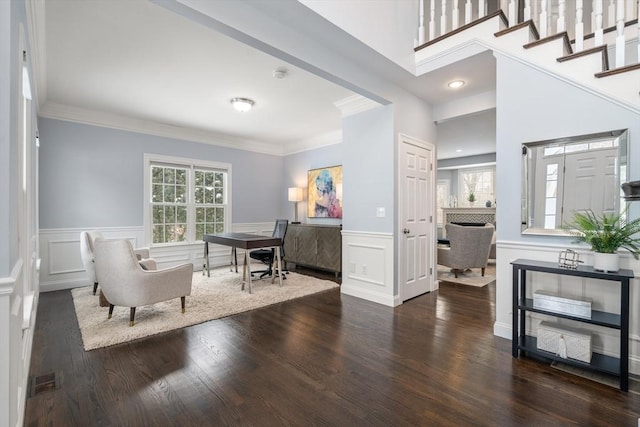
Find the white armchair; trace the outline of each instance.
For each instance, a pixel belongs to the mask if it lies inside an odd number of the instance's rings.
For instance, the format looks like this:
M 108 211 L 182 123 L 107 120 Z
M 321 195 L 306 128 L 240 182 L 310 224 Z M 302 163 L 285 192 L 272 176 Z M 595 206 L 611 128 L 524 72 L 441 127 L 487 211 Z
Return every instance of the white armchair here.
M 193 264 L 185 264 L 160 270 L 145 270 L 138 261 L 129 240 L 97 240 L 95 247 L 95 264 L 97 277 L 99 278 L 102 291 L 109 302 L 109 320 L 112 315 L 114 306 L 121 306 L 130 307 L 130 327 L 134 324 L 135 311 L 137 306 L 149 305 L 171 299 L 181 297 L 182 312 L 184 313 L 186 296 L 191 294 L 193 270 Z
M 94 230 L 92 231 L 83 231 L 80 235 L 80 247 L 82 262 L 91 282 L 93 283 L 93 293 L 95 296 L 98 285 L 95 268 L 95 259 L 94 252 L 95 244 L 98 239 L 103 239 L 103 235 L 100 231 Z M 154 270 L 158 267 L 155 259 L 149 257 L 149 248 L 138 248 L 133 250 L 139 262 L 148 270 Z

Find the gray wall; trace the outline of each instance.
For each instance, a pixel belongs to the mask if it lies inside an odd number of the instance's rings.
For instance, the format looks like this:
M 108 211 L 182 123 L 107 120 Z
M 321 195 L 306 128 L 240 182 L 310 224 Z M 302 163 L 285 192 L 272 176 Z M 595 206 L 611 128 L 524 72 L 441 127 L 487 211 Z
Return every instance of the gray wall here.
M 304 188 L 305 200 L 298 203 L 298 220 L 304 223 L 329 224 L 341 224 L 343 219 L 319 218 L 307 218 L 307 174 L 309 170 L 319 168 L 338 165 L 343 165 L 343 171 L 344 173 L 343 156 L 343 144 L 340 143 L 332 145 L 289 155 L 284 158 L 283 165 L 283 183 L 281 191 L 283 201 L 282 206 L 283 218 L 293 220 L 294 216 L 294 203 L 288 201 L 287 189 L 290 187 L 300 187 Z M 343 209 L 343 216 L 346 214 Z
M 640 168 L 637 160 L 640 153 L 640 116 L 611 102 L 576 88 L 567 83 L 502 56 L 497 55 L 497 189 L 498 236 L 500 240 L 571 244 L 572 239 L 521 235 L 520 228 L 521 166 L 521 143 L 628 128 L 630 137 L 629 150 L 629 170 L 631 180 L 640 179 Z M 631 217 L 637 217 L 640 205 L 631 203 Z
M 362 113 L 346 117 L 343 121 L 344 169 L 344 210 L 346 214 L 343 220 L 344 228 L 351 231 L 394 232 L 394 194 L 395 170 L 392 163 L 394 158 L 393 133 L 393 106 L 384 106 Z M 386 218 L 376 218 L 376 207 L 386 207 Z
M 282 171 L 283 161 L 281 157 L 125 131 L 42 118 L 39 122 L 40 134 L 40 228 L 60 228 L 138 226 L 143 225 L 143 154 L 149 153 L 230 163 L 232 167 L 232 222 L 237 223 L 272 221 L 282 215 Z

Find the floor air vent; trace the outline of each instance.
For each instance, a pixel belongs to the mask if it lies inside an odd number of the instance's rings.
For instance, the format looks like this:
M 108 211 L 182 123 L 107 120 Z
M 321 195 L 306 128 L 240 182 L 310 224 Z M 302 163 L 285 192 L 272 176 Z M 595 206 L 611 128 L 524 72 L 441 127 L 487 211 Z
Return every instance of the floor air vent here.
M 35 396 L 39 394 L 55 390 L 60 388 L 61 382 L 61 374 L 54 372 L 30 378 L 29 387 L 29 397 Z

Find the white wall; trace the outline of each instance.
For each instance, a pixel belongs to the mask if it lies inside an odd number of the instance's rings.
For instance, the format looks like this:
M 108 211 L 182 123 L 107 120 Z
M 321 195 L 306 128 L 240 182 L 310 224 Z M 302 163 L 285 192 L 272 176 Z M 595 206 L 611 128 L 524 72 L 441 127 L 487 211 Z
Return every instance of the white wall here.
M 556 260 L 559 251 L 567 248 L 586 249 L 573 243 L 571 237 L 558 237 L 521 235 L 520 228 L 521 172 L 521 143 L 620 129 L 630 129 L 629 170 L 632 181 L 640 178 L 640 115 L 589 93 L 547 74 L 533 69 L 501 55 L 497 55 L 497 232 L 498 244 L 495 334 L 511 338 L 511 267 L 509 262 L 517 257 L 524 258 Z M 634 373 L 640 372 L 640 295 L 637 280 L 633 280 L 631 288 L 631 366 Z M 607 302 L 615 291 L 609 287 L 591 287 L 586 283 L 578 287 L 578 292 L 589 293 L 594 301 Z M 640 269 L 639 263 L 626 255 L 622 266 L 635 270 L 638 276 Z M 612 353 L 616 351 L 605 337 L 600 339 L 606 353 Z M 631 204 L 630 217 L 637 217 L 640 210 L 639 204 Z M 591 255 L 586 251 L 583 258 L 588 264 L 592 262 Z
M 0 426 L 16 426 L 22 423 L 33 333 L 33 324 L 36 305 L 25 305 L 29 288 L 37 290 L 37 275 L 31 275 L 31 260 L 28 251 L 35 221 L 32 211 L 22 214 L 18 205 L 21 198 L 31 204 L 35 197 L 32 190 L 36 188 L 35 156 L 22 162 L 21 150 L 22 132 L 21 117 L 22 95 L 21 91 L 23 50 L 27 52 L 27 63 L 30 63 L 31 53 L 29 49 L 25 3 L 21 1 L 2 1 L 0 7 L 0 237 Z M 31 124 L 28 128 L 28 133 L 35 134 L 35 107 L 26 113 Z M 25 188 L 21 174 L 24 165 L 27 172 Z M 31 192 L 22 197 L 23 187 Z M 26 312 L 29 323 L 23 327 Z M 26 224 L 22 229 L 19 224 Z M 25 29 L 21 35 L 21 28 Z
M 415 68 L 414 52 L 412 48 L 418 36 L 417 30 L 419 23 L 419 0 L 391 1 L 347 0 L 329 2 L 325 0 L 298 0 L 303 4 L 371 47 L 407 70 L 414 72 Z

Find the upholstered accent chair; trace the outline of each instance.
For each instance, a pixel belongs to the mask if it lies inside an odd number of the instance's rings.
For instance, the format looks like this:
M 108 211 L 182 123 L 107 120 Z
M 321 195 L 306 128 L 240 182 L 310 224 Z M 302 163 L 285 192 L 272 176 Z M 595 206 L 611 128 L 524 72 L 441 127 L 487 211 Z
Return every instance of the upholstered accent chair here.
M 445 225 L 448 239 L 450 243 L 450 247 L 438 247 L 438 264 L 449 267 L 453 270 L 456 279 L 459 273 L 471 268 L 481 268 L 482 277 L 484 276 L 492 244 L 495 228 L 491 223 L 484 226 L 463 226 L 449 223 Z
M 95 270 L 95 261 L 94 250 L 95 244 L 98 239 L 103 239 L 103 234 L 99 231 L 93 230 L 91 231 L 82 231 L 80 234 L 80 247 L 82 262 L 91 282 L 93 283 L 93 293 L 95 296 L 98 286 L 98 281 Z M 149 257 L 149 248 L 137 248 L 133 250 L 139 262 L 148 270 L 155 270 L 157 266 L 156 260 Z
M 145 270 L 135 255 L 132 244 L 127 240 L 97 240 L 94 249 L 96 274 L 100 282 L 101 289 L 109 303 L 109 310 L 108 319 L 112 317 L 114 306 L 121 306 L 130 307 L 130 326 L 134 325 L 135 311 L 138 306 L 149 305 L 179 297 L 181 301 L 182 312 L 184 313 L 186 296 L 190 295 L 193 275 L 193 267 L 191 263 L 159 270 Z

